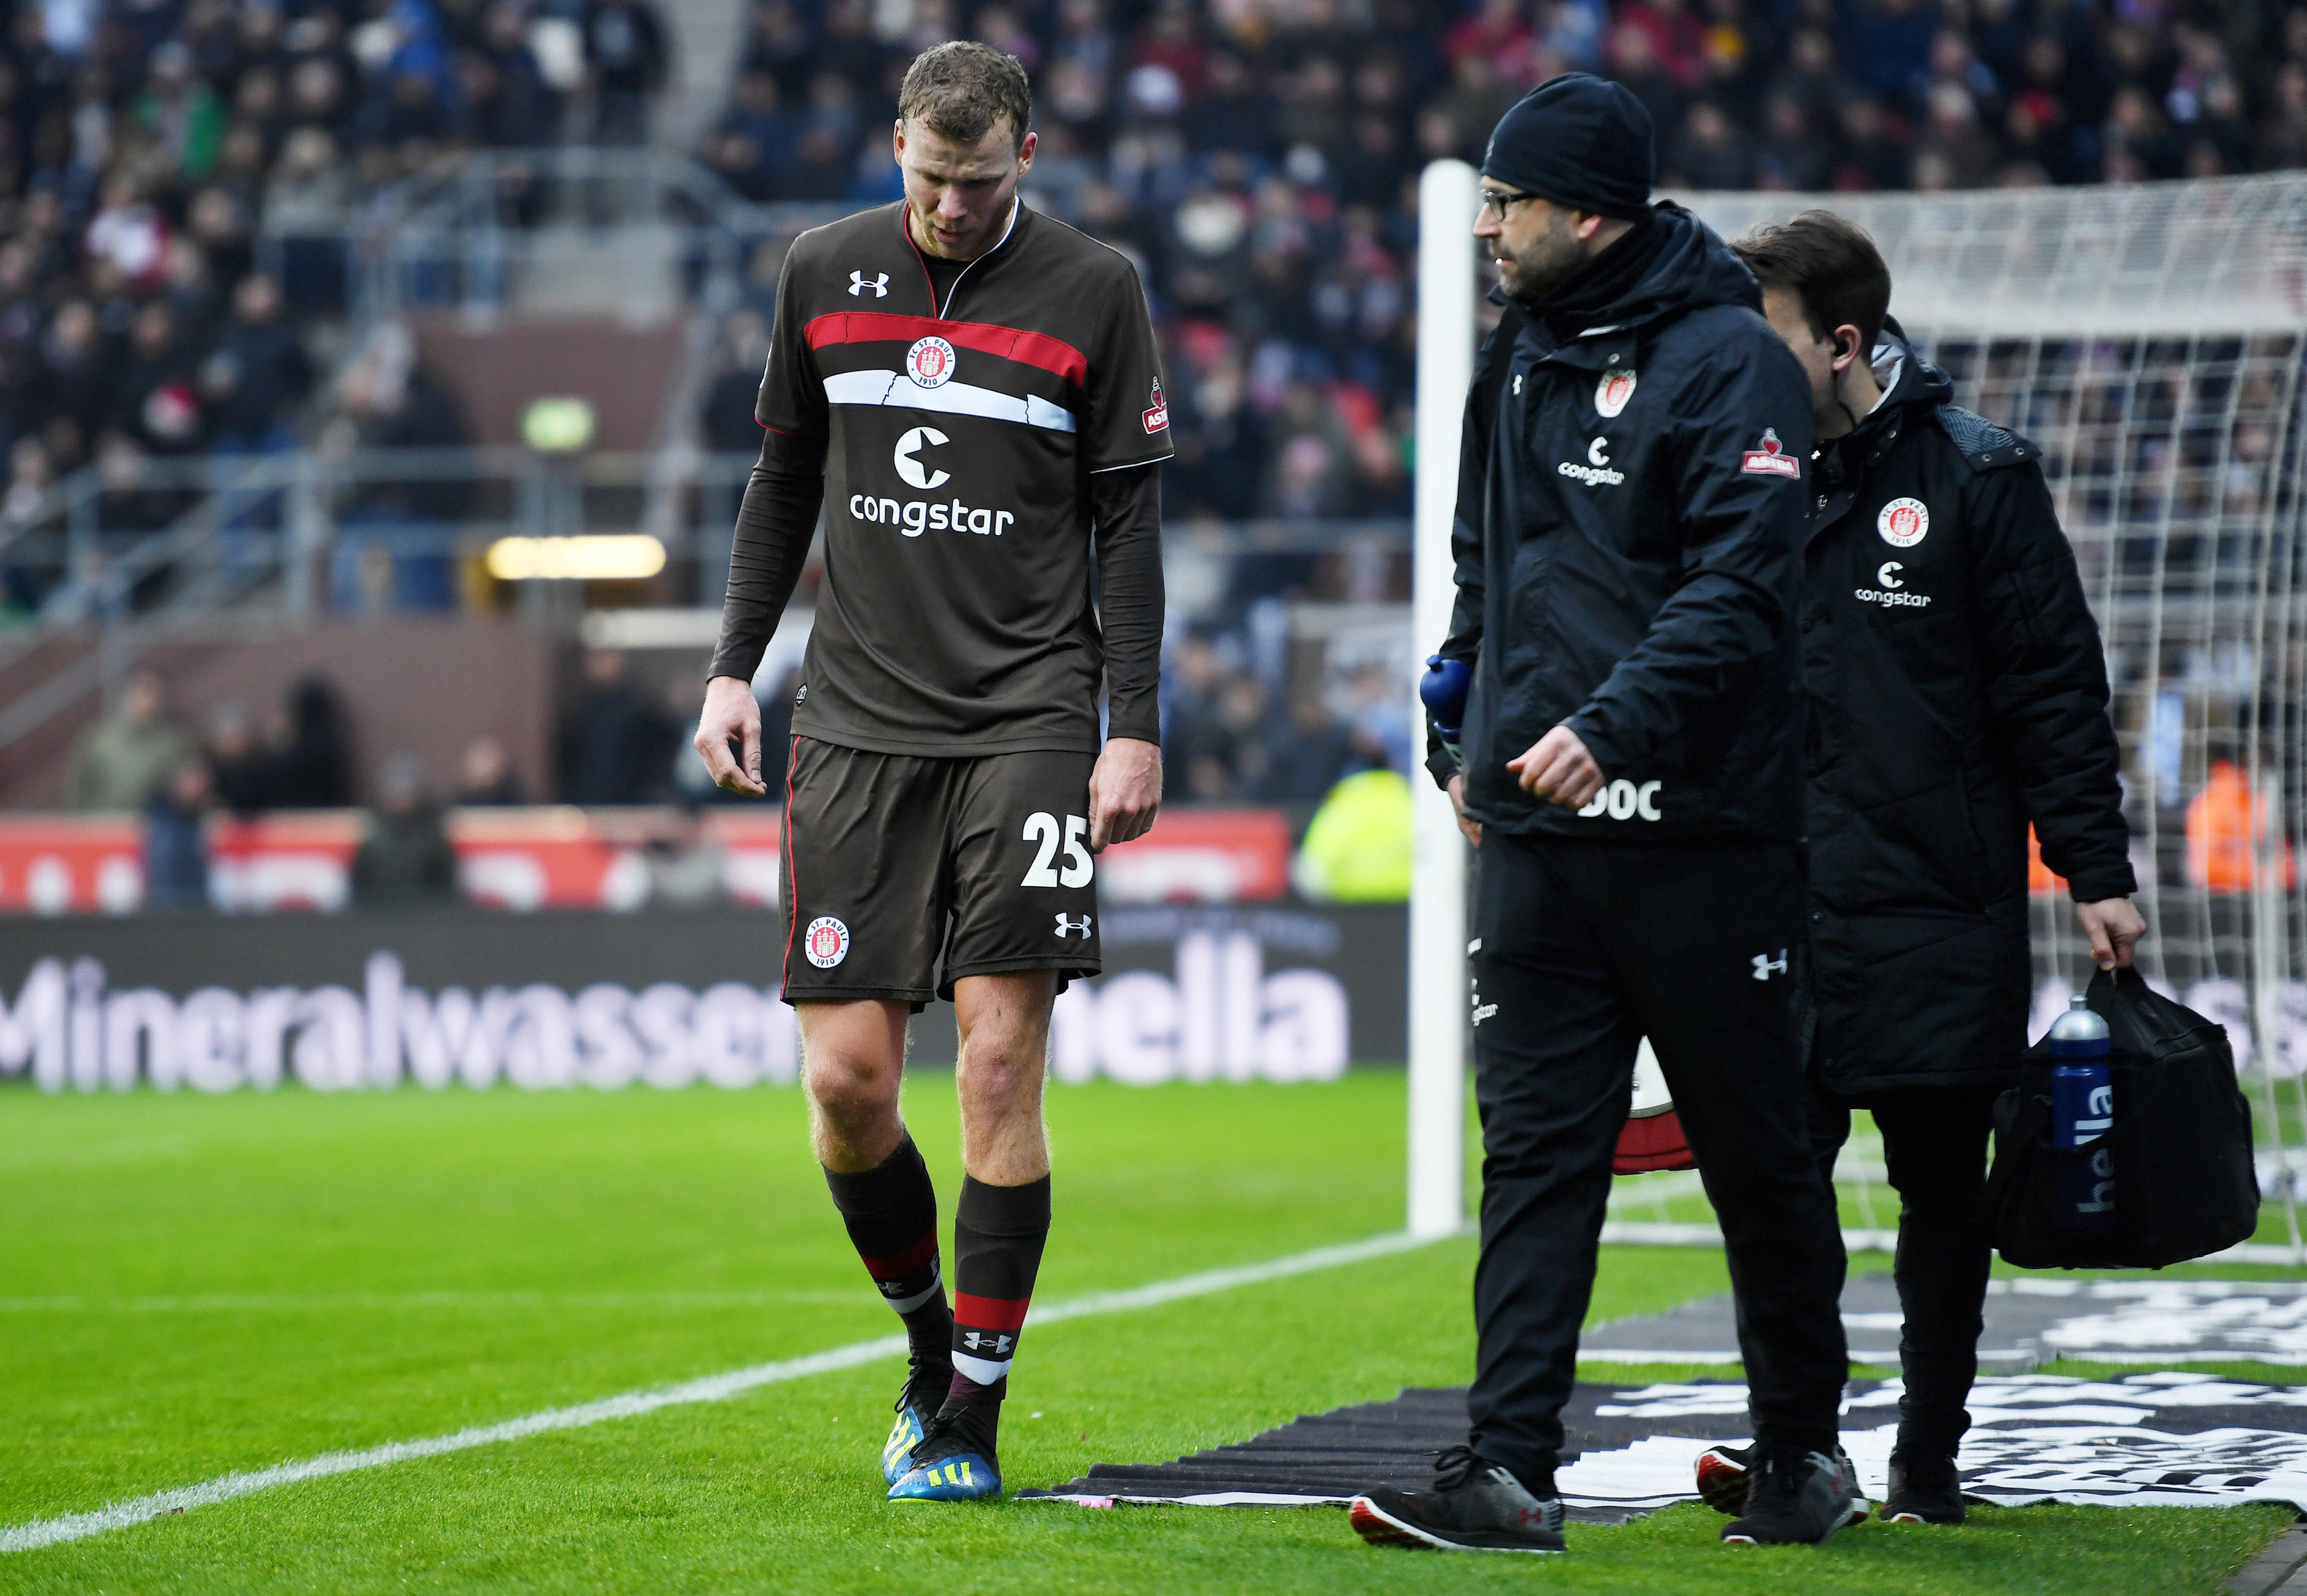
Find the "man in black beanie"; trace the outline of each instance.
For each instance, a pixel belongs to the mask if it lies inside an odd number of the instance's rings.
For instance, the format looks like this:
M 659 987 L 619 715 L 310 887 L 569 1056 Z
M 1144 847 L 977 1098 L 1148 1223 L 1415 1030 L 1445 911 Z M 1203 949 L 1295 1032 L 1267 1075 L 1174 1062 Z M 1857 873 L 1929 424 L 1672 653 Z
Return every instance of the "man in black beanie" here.
M 1562 1550 L 1563 1424 L 1638 1043 L 1652 1043 L 1724 1232 L 1757 1446 L 1745 1512 L 1722 1531 L 1730 1542 L 1820 1542 L 1867 1511 L 1836 1437 L 1846 1354 L 1838 1306 L 1845 1264 L 1831 1191 L 1814 1178 L 1788 974 L 1805 914 L 1803 707 L 1797 618 L 1812 416 L 1804 371 L 1763 319 L 1756 281 L 1718 237 L 1678 206 L 1650 203 L 1653 131 L 1641 103 L 1624 87 L 1577 73 L 1550 81 L 1506 113 L 1486 154 L 1478 234 L 1497 261 L 1504 319 L 1482 348 L 1466 408 L 1454 540 L 1459 595 L 1444 654 L 1474 667 L 1457 759 L 1436 737 L 1429 763 L 1480 850 L 1472 945 L 1477 1089 L 1485 1148 L 1470 1443 L 1442 1454 L 1430 1491 L 1374 1490 L 1354 1503 L 1355 1527 L 1372 1541 L 1529 1551 Z

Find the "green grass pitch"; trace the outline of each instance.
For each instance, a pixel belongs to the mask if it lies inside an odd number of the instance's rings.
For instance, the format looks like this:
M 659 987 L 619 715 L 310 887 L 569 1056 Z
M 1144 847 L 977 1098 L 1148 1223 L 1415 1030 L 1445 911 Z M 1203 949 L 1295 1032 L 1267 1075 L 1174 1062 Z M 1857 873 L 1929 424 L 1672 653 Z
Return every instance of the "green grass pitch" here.
M 896 1327 L 849 1251 L 809 1155 L 793 1091 L 72 1097 L 0 1094 L 0 1529 L 306 1455 L 443 1432 L 887 1334 Z M 0 1561 L 0 1591 L 1299 1592 L 1427 1591 L 2208 1593 L 2281 1529 L 2285 1509 L 1985 1509 L 1959 1532 L 1865 1524 L 1821 1549 L 1723 1549 L 1713 1514 L 1692 1506 L 1622 1528 L 1573 1528 L 1566 1558 L 1450 1557 L 1365 1549 L 1335 1510 L 1119 1509 L 1009 1503 L 956 1507 L 886 1505 L 876 1462 L 899 1373 L 895 1360 L 757 1389 L 742 1396 L 275 1489 Z M 1027 1327 L 1003 1434 L 1012 1487 L 1067 1480 L 1098 1461 L 1162 1459 L 1335 1405 L 1468 1376 L 1470 1243 L 1459 1241 L 1128 1314 Z M 1043 1301 L 1283 1256 L 1398 1226 L 1402 1203 L 1402 1078 L 1368 1071 L 1331 1085 L 1052 1088 L 1058 1221 L 1037 1294 Z M 1632 1248 L 1607 1253 L 1592 1312 L 1597 1322 L 1725 1288 L 1719 1254 Z M 956 1178 L 950 1077 L 926 1072 L 909 1087 L 908 1114 L 945 1192 Z

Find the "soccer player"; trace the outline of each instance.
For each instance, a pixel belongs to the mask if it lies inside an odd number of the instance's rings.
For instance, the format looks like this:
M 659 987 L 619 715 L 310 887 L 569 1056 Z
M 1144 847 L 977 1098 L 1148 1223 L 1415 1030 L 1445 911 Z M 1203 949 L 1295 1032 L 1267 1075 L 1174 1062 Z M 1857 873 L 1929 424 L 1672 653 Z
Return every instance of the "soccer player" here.
M 801 572 L 822 503 L 825 567 L 784 761 L 785 999 L 798 1008 L 814 1148 L 853 1243 L 909 1335 L 911 1363 L 882 1463 L 892 1499 L 959 1500 L 999 1495 L 998 1418 L 1051 1221 L 1051 1180 L 1041 1095 L 1052 1001 L 1068 979 L 1100 970 L 1093 854 L 1149 828 L 1159 802 L 1158 654 L 1162 612 L 1157 471 L 1172 451 L 1147 305 L 1126 257 L 1021 203 L 1016 191 L 1034 153 L 1028 78 L 1016 60 L 974 42 L 929 49 L 904 76 L 894 140 L 905 199 L 802 235 L 785 262 L 757 418 L 767 432 L 736 526 L 724 621 L 696 744 L 723 787 L 764 795 L 759 711 L 748 685 Z M 934 1190 L 897 1103 L 908 1017 L 936 997 L 956 1005 L 964 1171 L 955 1218 L 954 1300 L 945 1298 Z
M 1888 314 L 1892 279 L 1871 238 L 1842 216 L 1812 210 L 1733 245 L 1762 285 L 1766 316 L 1806 370 L 1817 439 L 1801 625 L 1808 694 L 1810 1123 L 1819 1170 L 1827 1181 L 1856 1105 L 1872 1110 L 1902 1207 L 1894 1274 L 1903 1309 L 1903 1392 L 1883 1514 L 1893 1520 L 1955 1523 L 1965 1516 L 1955 1470 L 1991 1258 L 1982 1203 L 1993 1103 L 2019 1073 L 2029 1005 L 2028 827 L 2036 828 L 2045 862 L 2068 879 L 2080 924 L 2102 968 L 2127 965 L 2145 926 L 2135 907 L 2104 654 L 2032 442 L 1951 404 L 1950 378 L 1910 350 Z M 1702 1486 L 1729 1500 L 1745 1457 L 1728 1451 L 1702 1461 Z
M 1473 948 L 1476 1085 L 1485 1149 L 1469 1442 L 1443 1454 L 1430 1491 L 1376 1489 L 1353 1504 L 1354 1527 L 1373 1541 L 1529 1552 L 1561 1551 L 1563 1509 L 1554 1476 L 1639 1040 L 1651 1040 L 1724 1232 L 1761 1461 L 1729 1542 L 1821 1542 L 1865 1511 L 1836 1441 L 1846 1355 L 1838 1303 L 1845 1263 L 1834 1211 L 1810 1159 L 1788 969 L 1803 917 L 1800 656 L 1796 621 L 1811 416 L 1801 371 L 1763 319 L 1754 281 L 1712 232 L 1678 206 L 1651 203 L 1653 129 L 1641 101 L 1621 85 L 1567 73 L 1525 96 L 1497 124 L 1482 166 L 1484 206 L 1474 227 L 1497 262 L 1505 316 L 1484 349 L 1467 402 L 1454 542 L 1459 594 L 1445 655 L 1474 666 L 1462 741 L 1465 772 L 1428 760 L 1480 834 Z

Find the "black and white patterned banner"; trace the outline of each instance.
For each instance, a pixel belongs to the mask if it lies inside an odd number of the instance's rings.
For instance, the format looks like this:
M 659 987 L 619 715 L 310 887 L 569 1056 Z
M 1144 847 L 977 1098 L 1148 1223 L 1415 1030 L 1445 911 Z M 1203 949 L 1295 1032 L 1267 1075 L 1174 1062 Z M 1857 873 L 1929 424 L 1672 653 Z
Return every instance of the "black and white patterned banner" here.
M 1958 1459 L 1965 1492 L 2003 1506 L 2041 1501 L 2136 1506 L 2226 1506 L 2246 1501 L 2284 1501 L 2307 1510 L 2307 1388 L 2236 1382 L 2191 1371 L 2160 1371 L 2102 1381 L 2038 1374 L 1983 1377 L 1969 1400 L 1973 1426 Z M 1603 1440 L 1635 1431 L 1623 1446 L 1593 1446 L 1559 1476 L 1566 1502 L 1592 1507 L 1648 1508 L 1693 1497 L 1695 1458 L 1716 1440 L 1745 1440 L 1746 1392 L 1743 1384 L 1704 1382 L 1597 1392 L 1580 1437 Z M 1884 1490 L 1901 1384 L 1896 1380 L 1855 1386 L 1844 1407 L 1842 1438 L 1867 1492 L 1877 1497 Z
M 2253 1361 L 2307 1365 L 2307 1282 L 2162 1279 L 2088 1280 L 2060 1276 L 2026 1275 L 1991 1281 L 1978 1353 L 1988 1367 L 2028 1367 L 2055 1358 L 2137 1364 Z M 1661 1315 L 1625 1319 L 1596 1327 L 1582 1337 L 1580 1357 L 1586 1361 L 1649 1363 L 1737 1362 L 1738 1358 L 1732 1300 L 1722 1295 L 1690 1301 Z M 1901 1314 L 1890 1274 L 1854 1275 L 1842 1293 L 1842 1316 L 1854 1362 L 1896 1366 Z

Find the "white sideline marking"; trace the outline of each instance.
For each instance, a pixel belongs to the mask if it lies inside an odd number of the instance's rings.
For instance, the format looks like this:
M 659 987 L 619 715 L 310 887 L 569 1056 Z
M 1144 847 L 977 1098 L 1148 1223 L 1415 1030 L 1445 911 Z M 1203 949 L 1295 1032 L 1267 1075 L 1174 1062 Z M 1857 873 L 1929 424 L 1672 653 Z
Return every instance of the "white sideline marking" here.
M 444 1291 L 310 1294 L 254 1293 L 119 1297 L 81 1296 L 0 1297 L 0 1313 L 112 1314 L 329 1312 L 366 1309 L 400 1310 L 436 1309 L 461 1311 L 496 1309 L 661 1309 L 757 1307 L 854 1303 L 855 1291 L 821 1290 L 570 1293 Z
M 0 1552 L 25 1552 L 286 1485 L 644 1414 L 665 1407 L 725 1401 L 757 1387 L 831 1372 L 905 1353 L 907 1338 L 898 1334 L 853 1343 L 799 1358 L 760 1364 L 650 1391 L 629 1393 L 418 1440 L 394 1442 L 359 1451 L 330 1453 L 261 1470 L 232 1472 L 198 1484 L 166 1490 L 86 1512 L 27 1523 L 0 1531 Z M 1256 1264 L 1214 1270 L 1131 1289 L 1096 1293 L 1039 1308 L 1030 1317 L 1037 1326 L 1091 1316 L 1121 1313 L 1415 1249 L 1436 1239 L 1389 1233 Z

